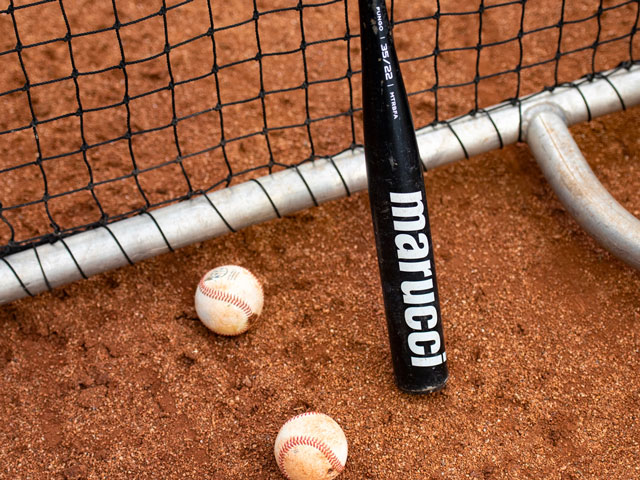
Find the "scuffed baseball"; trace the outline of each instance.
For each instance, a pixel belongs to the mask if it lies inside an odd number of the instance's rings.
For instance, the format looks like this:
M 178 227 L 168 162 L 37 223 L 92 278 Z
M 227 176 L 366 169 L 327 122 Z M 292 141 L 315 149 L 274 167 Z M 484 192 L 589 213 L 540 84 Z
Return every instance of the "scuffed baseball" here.
M 296 416 L 287 421 L 280 430 L 275 441 L 274 452 L 278 466 L 285 477 L 290 480 L 326 480 L 333 479 L 341 473 L 345 466 L 348 453 L 347 439 L 342 429 L 337 422 L 327 415 L 315 412 L 308 412 Z
M 206 273 L 199 282 L 195 295 L 195 308 L 199 318 L 207 328 L 220 335 L 231 336 L 241 334 L 249 329 L 262 312 L 264 297 L 261 283 L 250 271 L 242 267 L 234 265 L 226 265 L 215 268 Z

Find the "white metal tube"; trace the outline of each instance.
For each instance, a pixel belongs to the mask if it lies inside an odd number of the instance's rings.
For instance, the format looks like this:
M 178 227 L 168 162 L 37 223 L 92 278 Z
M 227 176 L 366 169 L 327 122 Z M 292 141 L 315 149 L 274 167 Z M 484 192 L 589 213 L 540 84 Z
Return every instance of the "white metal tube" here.
M 314 200 L 319 203 L 345 196 L 348 188 L 350 192 L 366 189 L 366 173 L 362 150 L 347 151 L 332 160 L 321 160 L 304 164 L 296 169 L 288 169 L 263 177 L 256 182 L 251 181 L 210 193 L 206 197 L 200 196 L 144 214 L 110 224 L 108 228 L 99 228 L 73 235 L 61 242 L 46 244 L 5 257 L 6 262 L 0 262 L 0 303 L 5 303 L 28 295 L 18 280 L 18 276 L 30 294 L 35 294 L 82 278 L 82 274 L 89 276 L 148 258 L 169 251 L 169 245 L 175 249 L 230 232 L 223 217 L 234 231 L 315 205 Z
M 568 129 L 562 112 L 554 105 L 545 106 L 541 105 L 531 111 L 527 134 L 527 142 L 546 177 L 562 203 L 581 226 L 614 255 L 636 268 L 640 269 L 640 221 L 619 204 L 598 180 L 586 161 Z
M 0 263 L 0 304 L 29 295 L 20 282 L 33 294 L 83 278 L 73 258 L 86 276 L 113 269 L 128 263 L 127 257 L 134 262 L 165 252 L 169 249 L 162 235 L 174 249 L 218 236 L 229 231 L 220 215 L 236 230 L 274 218 L 279 214 L 284 215 L 312 206 L 315 200 L 320 203 L 346 195 L 345 183 L 351 193 L 366 189 L 367 185 L 363 149 L 356 149 L 330 159 L 322 159 L 260 178 L 258 183 L 252 181 L 207 194 L 209 201 L 203 196 L 152 211 L 153 218 L 144 214 L 110 224 L 107 229 L 100 228 L 74 235 L 61 242 L 43 245 L 5 257 Z M 600 79 L 575 86 L 559 87 L 553 91 L 525 98 L 518 104 L 505 103 L 472 116 L 464 116 L 447 123 L 421 129 L 417 134 L 423 164 L 429 169 L 493 150 L 519 141 L 527 126 L 523 122 L 523 113 L 537 104 L 551 102 L 559 105 L 566 114 L 569 125 L 589 119 L 587 104 L 592 117 L 617 111 L 622 108 L 620 96 L 628 107 L 640 104 L 640 65 L 628 70 L 622 69 L 602 74 Z M 211 204 L 219 210 L 220 216 Z
M 591 82 L 583 81 L 571 86 L 558 87 L 551 91 L 533 95 L 520 101 L 519 105 L 508 102 L 490 108 L 473 116 L 464 116 L 447 123 L 421 129 L 418 133 L 418 141 L 424 166 L 428 169 L 460 160 L 465 157 L 465 150 L 468 157 L 488 152 L 524 139 L 524 133 L 527 128 L 524 113 L 537 105 L 552 103 L 558 105 L 564 112 L 569 126 L 600 116 L 622 110 L 621 99 L 627 108 L 640 104 L 640 64 L 628 70 L 623 69 L 603 74 L 601 78 Z

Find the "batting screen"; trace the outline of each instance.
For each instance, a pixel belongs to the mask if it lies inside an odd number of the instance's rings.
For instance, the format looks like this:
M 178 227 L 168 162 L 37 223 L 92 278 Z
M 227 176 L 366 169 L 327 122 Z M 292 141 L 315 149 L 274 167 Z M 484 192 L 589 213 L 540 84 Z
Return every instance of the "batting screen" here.
M 356 3 L 344 1 L 224 1 L 199 0 L 138 2 L 119 0 L 105 2 L 46 0 L 34 2 L 4 1 L 0 6 L 0 98 L 3 114 L 0 120 L 0 251 L 4 256 L 166 205 L 362 145 L 360 50 Z M 541 1 L 461 2 L 446 1 L 390 2 L 389 9 L 416 128 L 473 113 L 504 100 L 515 102 L 521 97 L 620 66 L 628 67 L 639 60 L 638 2 L 556 2 L 552 9 Z

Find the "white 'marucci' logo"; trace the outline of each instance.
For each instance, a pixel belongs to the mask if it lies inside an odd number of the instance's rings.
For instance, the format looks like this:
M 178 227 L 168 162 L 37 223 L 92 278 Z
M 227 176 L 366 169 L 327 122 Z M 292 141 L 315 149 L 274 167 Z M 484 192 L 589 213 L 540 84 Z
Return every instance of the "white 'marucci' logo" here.
M 438 312 L 435 305 L 435 296 L 431 261 L 427 259 L 429 252 L 429 244 L 427 235 L 419 232 L 424 229 L 426 223 L 422 193 L 418 191 L 409 193 L 389 193 L 392 204 L 403 206 L 391 206 L 394 229 L 397 233 L 395 237 L 399 271 L 416 274 L 416 280 L 407 280 L 402 282 L 400 288 L 403 295 L 403 302 L 406 306 L 404 316 L 406 324 L 413 330 L 407 337 L 407 343 L 412 353 L 411 362 L 414 367 L 432 367 L 442 364 L 446 361 L 446 354 L 438 354 L 442 341 L 436 328 L 438 321 Z

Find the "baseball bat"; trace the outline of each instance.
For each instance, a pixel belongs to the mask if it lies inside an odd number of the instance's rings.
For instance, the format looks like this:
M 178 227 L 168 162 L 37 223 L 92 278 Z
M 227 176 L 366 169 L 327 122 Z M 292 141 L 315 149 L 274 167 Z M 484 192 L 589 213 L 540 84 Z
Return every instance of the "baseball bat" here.
M 428 215 L 423 172 L 409 104 L 399 66 L 384 0 L 359 0 L 361 31 L 364 139 L 369 195 L 395 380 L 400 390 L 413 393 L 429 393 L 443 388 L 448 378 L 448 373 L 431 236 Z

